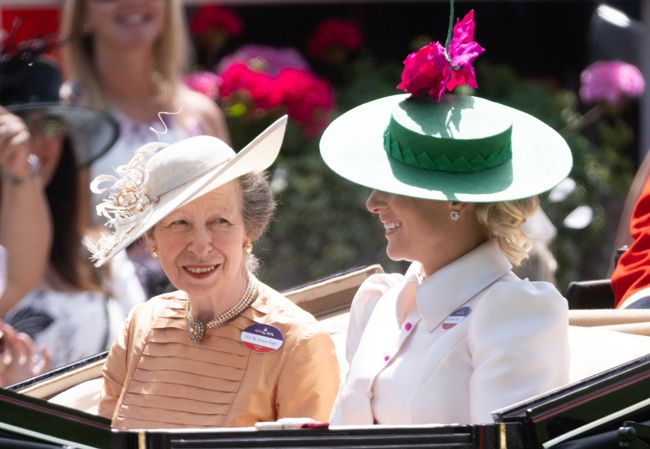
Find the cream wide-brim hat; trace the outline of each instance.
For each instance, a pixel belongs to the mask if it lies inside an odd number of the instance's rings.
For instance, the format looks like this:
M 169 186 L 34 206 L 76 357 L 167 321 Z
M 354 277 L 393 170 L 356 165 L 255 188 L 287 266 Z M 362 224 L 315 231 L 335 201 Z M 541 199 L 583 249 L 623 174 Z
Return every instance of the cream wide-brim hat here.
M 341 115 L 328 126 L 320 141 L 321 156 L 326 164 L 339 175 L 357 184 L 382 191 L 417 198 L 446 201 L 481 202 L 495 202 L 527 198 L 551 189 L 568 175 L 572 166 L 572 156 L 569 146 L 559 133 L 535 117 L 513 108 L 475 96 L 445 95 L 439 103 L 428 99 L 415 99 L 406 94 L 385 97 L 365 103 Z
M 136 152 L 131 162 L 117 170 L 119 177 L 101 176 L 94 180 L 90 187 L 96 192 L 108 192 L 108 196 L 97 207 L 97 213 L 108 218 L 107 227 L 112 228 L 113 232 L 103 234 L 97 243 L 86 241 L 96 266 L 100 266 L 140 237 L 171 212 L 221 186 L 245 174 L 261 172 L 271 166 L 279 153 L 287 124 L 287 116 L 282 116 L 237 153 L 229 146 L 218 138 L 210 136 L 194 136 L 166 146 L 158 150 L 163 144 L 147 144 Z M 113 182 L 109 188 L 98 188 L 103 182 Z

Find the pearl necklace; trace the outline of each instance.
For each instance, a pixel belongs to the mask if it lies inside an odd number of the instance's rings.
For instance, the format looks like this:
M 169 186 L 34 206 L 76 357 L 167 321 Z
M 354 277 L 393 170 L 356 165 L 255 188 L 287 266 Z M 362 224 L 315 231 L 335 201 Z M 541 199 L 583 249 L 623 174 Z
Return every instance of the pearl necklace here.
M 256 278 L 251 274 L 249 274 L 249 281 L 244 294 L 233 306 L 212 320 L 206 323 L 200 320 L 196 320 L 192 318 L 192 310 L 189 299 L 186 301 L 186 316 L 188 320 L 188 335 L 190 340 L 195 343 L 199 343 L 203 338 L 207 329 L 218 327 L 230 321 L 236 317 L 242 312 L 256 299 L 258 287 Z

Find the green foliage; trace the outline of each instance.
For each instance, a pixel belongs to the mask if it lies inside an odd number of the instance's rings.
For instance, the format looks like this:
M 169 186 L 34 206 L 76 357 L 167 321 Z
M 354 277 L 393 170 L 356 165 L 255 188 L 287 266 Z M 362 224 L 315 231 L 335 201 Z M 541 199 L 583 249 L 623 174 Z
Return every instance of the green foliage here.
M 562 291 L 570 280 L 606 277 L 613 250 L 614 234 L 633 171 L 632 164 L 626 154 L 633 141 L 632 129 L 617 112 L 581 113 L 576 93 L 539 80 L 522 80 L 510 67 L 482 62 L 477 65 L 480 96 L 520 109 L 533 115 L 559 131 L 567 140 L 573 153 L 574 165 L 571 175 L 578 187 L 561 202 L 551 202 L 546 195 L 542 197 L 542 207 L 559 230 L 551 248 L 558 262 L 557 285 Z M 306 139 L 297 124 L 290 122 L 281 155 L 272 170 L 272 182 L 278 201 L 276 216 L 267 235 L 256 245 L 255 251 L 263 263 L 259 275 L 265 281 L 279 289 L 290 287 L 352 267 L 379 262 L 388 271 L 403 269 L 404 265 L 389 261 L 385 255 L 385 241 L 380 223 L 365 208 L 364 203 L 369 191 L 337 176 L 323 163 L 318 150 L 318 138 Z M 337 115 L 369 100 L 397 93 L 395 86 L 399 81 L 401 66 L 397 61 L 380 63 L 371 56 L 363 54 L 344 66 L 323 68 L 320 72 L 327 75 L 337 90 Z M 278 116 L 279 112 L 250 120 L 251 115 L 234 110 L 226 112 L 235 147 L 240 148 Z M 568 214 L 581 204 L 593 207 L 593 221 L 585 229 L 568 229 L 561 224 Z M 465 87 L 460 93 L 474 93 Z
M 572 151 L 574 163 L 570 176 L 576 183 L 576 189 L 563 201 L 551 202 L 546 194 L 542 198 L 542 207 L 559 231 L 550 248 L 558 261 L 557 284 L 562 291 L 571 280 L 603 278 L 607 276 L 611 258 L 615 250 L 614 243 L 615 234 L 626 193 L 630 185 L 634 170 L 628 154 L 633 141 L 632 129 L 617 110 L 605 110 L 600 106 L 584 113 L 579 110 L 579 101 L 574 92 L 539 81 L 522 80 L 508 66 L 494 65 L 484 62 L 477 65 L 477 70 L 481 96 L 520 109 L 533 115 L 560 132 L 567 141 Z M 593 208 L 593 221 L 584 229 L 570 229 L 563 226 L 563 221 L 571 211 L 582 204 Z

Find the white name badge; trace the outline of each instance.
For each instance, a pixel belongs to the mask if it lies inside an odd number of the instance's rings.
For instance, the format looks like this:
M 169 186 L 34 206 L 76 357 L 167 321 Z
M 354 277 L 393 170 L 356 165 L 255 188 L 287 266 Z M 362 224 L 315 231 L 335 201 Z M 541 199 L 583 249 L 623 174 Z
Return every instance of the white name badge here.
M 458 309 L 451 314 L 444 320 L 442 324 L 442 328 L 446 330 L 452 328 L 459 323 L 463 321 L 466 317 L 470 315 L 471 311 L 471 307 L 463 307 Z
M 257 323 L 249 326 L 241 332 L 240 338 L 245 346 L 252 351 L 262 353 L 271 352 L 279 349 L 285 341 L 280 330 L 274 326 L 266 324 Z

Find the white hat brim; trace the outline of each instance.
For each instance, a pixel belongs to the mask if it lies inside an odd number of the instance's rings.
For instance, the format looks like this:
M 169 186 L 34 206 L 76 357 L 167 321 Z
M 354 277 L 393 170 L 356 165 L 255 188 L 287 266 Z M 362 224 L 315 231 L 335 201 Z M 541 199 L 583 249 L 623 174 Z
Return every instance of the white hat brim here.
M 512 159 L 500 166 L 471 173 L 450 173 L 412 167 L 392 159 L 384 149 L 384 131 L 388 125 L 393 107 L 409 95 L 394 95 L 363 104 L 345 113 L 333 121 L 324 132 L 320 142 L 321 155 L 325 163 L 339 175 L 355 183 L 377 190 L 423 199 L 471 202 L 488 202 L 512 200 L 530 197 L 551 189 L 568 175 L 572 166 L 572 155 L 567 143 L 555 130 L 531 115 L 504 105 L 498 105 L 508 112 L 512 120 Z
M 239 177 L 246 174 L 260 172 L 270 167 L 277 157 L 281 147 L 288 119 L 286 115 L 277 120 L 256 137 L 232 158 L 196 178 L 169 191 L 159 198 L 149 215 L 128 232 L 128 236 L 116 243 L 105 257 L 98 259 L 97 264 L 100 265 L 128 246 L 143 235 L 162 219 L 178 208 Z M 179 151 L 183 151 L 182 147 L 189 139 L 193 139 L 193 144 L 203 144 L 210 145 L 215 138 L 208 136 L 198 136 L 170 145 L 166 150 L 177 145 Z

